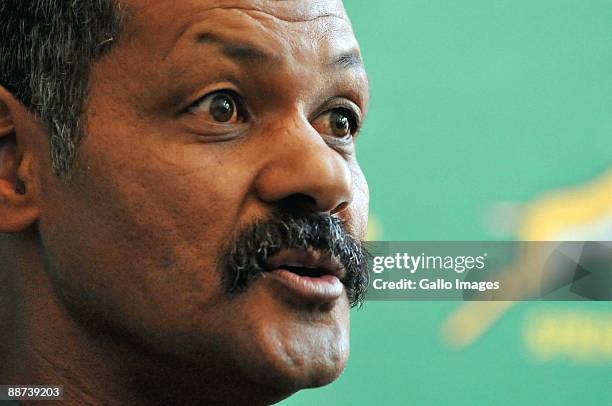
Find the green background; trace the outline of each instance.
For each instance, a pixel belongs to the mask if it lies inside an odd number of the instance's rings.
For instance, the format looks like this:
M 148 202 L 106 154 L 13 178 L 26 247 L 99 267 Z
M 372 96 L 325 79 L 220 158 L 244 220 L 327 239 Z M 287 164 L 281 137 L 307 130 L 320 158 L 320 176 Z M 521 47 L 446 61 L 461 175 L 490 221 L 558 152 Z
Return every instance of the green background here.
M 360 159 L 371 187 L 371 212 L 382 228 L 381 240 L 484 240 L 517 238 L 510 232 L 492 232 L 485 219 L 498 202 L 529 202 L 543 192 L 586 182 L 608 170 L 612 156 L 612 1 L 517 0 L 513 1 L 345 0 L 370 74 L 373 96 L 369 117 L 358 144 Z M 363 310 L 353 311 L 351 360 L 344 376 L 325 388 L 303 391 L 282 403 L 286 405 L 348 405 L 391 404 L 436 405 L 612 405 L 612 360 L 583 362 L 561 357 L 545 363 L 534 358 L 524 342 L 523 327 L 529 315 L 549 312 L 580 310 L 587 314 L 612 315 L 610 303 L 524 303 L 514 307 L 473 345 L 463 350 L 453 350 L 443 341 L 440 331 L 442 322 L 461 303 L 439 302 L 368 302 Z

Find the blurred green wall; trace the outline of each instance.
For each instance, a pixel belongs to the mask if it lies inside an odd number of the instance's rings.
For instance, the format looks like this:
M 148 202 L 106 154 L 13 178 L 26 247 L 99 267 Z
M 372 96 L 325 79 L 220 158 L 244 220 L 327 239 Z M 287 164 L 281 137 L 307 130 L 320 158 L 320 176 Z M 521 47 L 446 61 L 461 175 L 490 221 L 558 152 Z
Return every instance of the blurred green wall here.
M 359 141 L 359 155 L 371 188 L 371 214 L 380 227 L 380 240 L 481 240 L 518 238 L 508 226 L 495 230 L 495 207 L 508 202 L 518 207 L 546 191 L 591 180 L 609 168 L 612 155 L 612 0 L 569 1 L 405 0 L 345 0 L 371 77 L 373 99 L 368 119 Z M 597 359 L 570 355 L 542 361 L 530 352 L 525 330 L 532 317 L 559 313 L 609 319 L 612 315 L 610 303 L 523 303 L 512 308 L 474 344 L 462 350 L 452 350 L 441 338 L 441 324 L 461 303 L 367 303 L 364 309 L 353 312 L 351 361 L 343 377 L 328 387 L 302 392 L 282 403 L 286 405 L 359 405 L 380 404 L 447 405 L 612 405 L 612 357 Z

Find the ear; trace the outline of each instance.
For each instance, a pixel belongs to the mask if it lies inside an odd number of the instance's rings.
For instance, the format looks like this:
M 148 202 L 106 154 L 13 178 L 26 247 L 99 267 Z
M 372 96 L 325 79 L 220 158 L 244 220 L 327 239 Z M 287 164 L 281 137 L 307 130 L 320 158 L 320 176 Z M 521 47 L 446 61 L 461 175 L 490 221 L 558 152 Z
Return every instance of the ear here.
M 23 105 L 17 100 L 4 88 L 0 85 L 0 233 L 13 233 L 27 229 L 38 219 L 39 211 L 34 198 L 30 180 L 31 168 L 31 155 L 25 153 L 23 136 L 16 133 L 14 118 L 17 110 L 24 109 Z

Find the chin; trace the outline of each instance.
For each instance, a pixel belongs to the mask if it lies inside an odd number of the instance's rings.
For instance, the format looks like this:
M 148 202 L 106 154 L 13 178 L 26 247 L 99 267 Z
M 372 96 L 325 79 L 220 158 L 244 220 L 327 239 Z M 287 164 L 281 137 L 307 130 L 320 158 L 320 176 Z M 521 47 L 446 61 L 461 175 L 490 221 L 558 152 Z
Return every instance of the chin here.
M 333 350 L 324 356 L 315 358 L 315 357 L 299 363 L 295 363 L 285 357 L 278 361 L 283 365 L 273 365 L 265 371 L 267 384 L 275 385 L 282 389 L 290 389 L 294 392 L 302 389 L 322 387 L 331 383 L 337 379 L 343 372 L 346 366 L 348 358 L 348 349 L 339 351 Z M 273 368 L 276 372 L 272 373 Z
M 278 402 L 293 395 L 302 389 L 317 388 L 325 386 L 333 382 L 340 377 L 347 363 L 343 362 L 334 365 L 318 366 L 312 368 L 304 367 L 299 370 L 289 370 L 285 369 L 276 371 L 268 370 L 268 376 L 260 384 L 265 390 L 267 394 L 261 398 L 261 404 L 270 404 Z
M 335 381 L 343 372 L 347 364 L 349 355 L 349 307 L 347 298 L 342 298 L 325 311 L 318 309 L 306 310 L 289 306 L 282 300 L 273 299 L 269 301 L 260 296 L 258 310 L 251 313 L 250 334 L 247 335 L 248 344 L 236 347 L 246 349 L 245 353 L 235 354 L 242 361 L 243 371 L 250 381 L 276 392 L 278 401 L 302 389 L 320 387 Z
M 260 364 L 255 368 L 251 369 L 249 378 L 253 380 L 256 385 L 268 392 L 262 403 L 274 403 L 290 396 L 303 389 L 316 388 L 330 384 L 340 377 L 346 366 L 348 358 L 348 347 L 339 351 L 330 352 L 326 355 L 297 362 L 286 355 L 279 348 L 279 353 L 270 355 L 264 362 L 267 366 Z M 272 360 L 269 358 L 277 358 Z

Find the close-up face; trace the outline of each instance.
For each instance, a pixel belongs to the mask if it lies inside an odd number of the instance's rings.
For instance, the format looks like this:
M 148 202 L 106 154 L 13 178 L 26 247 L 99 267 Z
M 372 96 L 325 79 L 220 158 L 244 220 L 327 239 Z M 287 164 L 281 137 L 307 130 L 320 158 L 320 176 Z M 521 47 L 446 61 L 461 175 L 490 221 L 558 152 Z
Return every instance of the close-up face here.
M 368 105 L 368 83 L 356 39 L 340 1 L 282 1 L 196 0 L 172 1 L 132 0 L 123 5 L 123 28 L 111 51 L 93 65 L 84 119 L 86 124 L 75 167 L 67 180 L 52 174 L 48 143 L 39 142 L 40 213 L 39 226 L 49 273 L 64 303 L 81 322 L 113 334 L 167 360 L 199 370 L 214 370 L 220 385 L 242 385 L 246 397 L 251 387 L 276 400 L 303 388 L 323 385 L 337 378 L 345 367 L 349 351 L 349 308 L 358 300 L 364 271 L 353 263 L 367 226 L 368 188 L 355 156 L 355 142 Z

